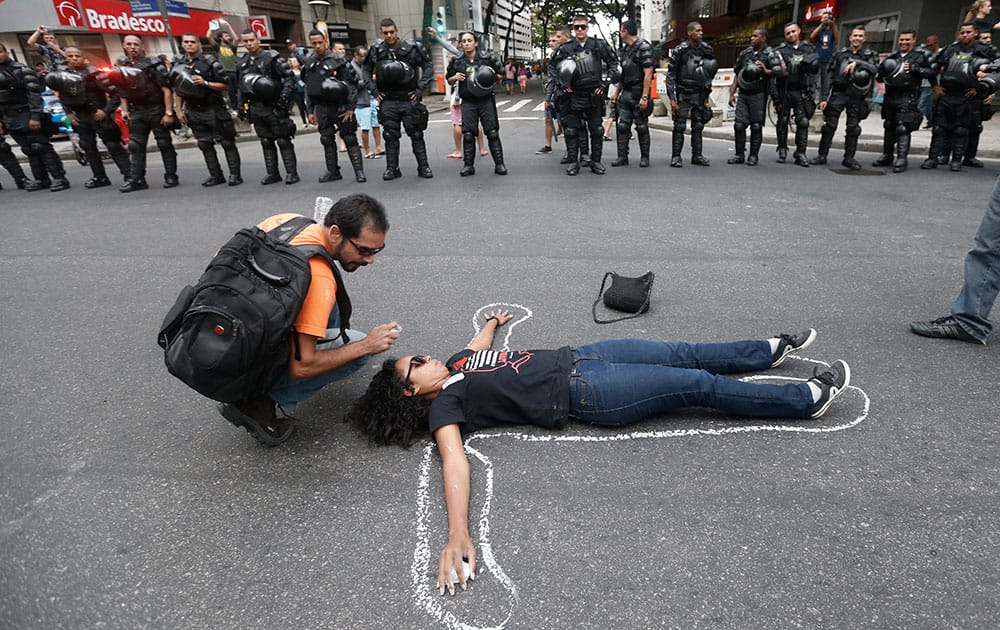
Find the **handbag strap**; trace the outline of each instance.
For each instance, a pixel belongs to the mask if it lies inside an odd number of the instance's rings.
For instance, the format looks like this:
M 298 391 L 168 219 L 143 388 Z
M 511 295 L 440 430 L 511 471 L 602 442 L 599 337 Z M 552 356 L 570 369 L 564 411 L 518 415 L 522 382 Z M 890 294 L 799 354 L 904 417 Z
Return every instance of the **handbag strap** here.
M 638 309 L 636 313 L 605 320 L 599 319 L 597 313 L 597 308 L 602 299 L 608 279 L 612 276 L 612 272 L 606 272 L 601 285 L 598 296 L 592 307 L 592 314 L 595 323 L 602 324 L 613 323 L 638 317 L 646 310 L 649 304 L 651 293 L 651 287 L 647 287 L 645 299 L 642 306 Z

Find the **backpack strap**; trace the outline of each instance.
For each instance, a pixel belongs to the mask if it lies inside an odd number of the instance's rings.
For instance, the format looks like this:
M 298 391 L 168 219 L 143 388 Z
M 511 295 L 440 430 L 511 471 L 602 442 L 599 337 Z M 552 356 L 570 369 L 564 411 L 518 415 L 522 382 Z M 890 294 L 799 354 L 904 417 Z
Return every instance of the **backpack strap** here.
M 335 298 L 340 317 L 340 336 L 346 345 L 350 341 L 346 332 L 350 325 L 350 319 L 352 312 L 352 304 L 338 267 L 327 249 L 319 245 L 298 245 L 294 247 L 308 259 L 318 255 L 325 259 L 332 271 L 336 282 Z M 287 243 L 305 228 L 316 223 L 313 219 L 303 216 L 297 216 L 267 232 L 279 241 Z M 296 357 L 299 351 L 296 347 Z

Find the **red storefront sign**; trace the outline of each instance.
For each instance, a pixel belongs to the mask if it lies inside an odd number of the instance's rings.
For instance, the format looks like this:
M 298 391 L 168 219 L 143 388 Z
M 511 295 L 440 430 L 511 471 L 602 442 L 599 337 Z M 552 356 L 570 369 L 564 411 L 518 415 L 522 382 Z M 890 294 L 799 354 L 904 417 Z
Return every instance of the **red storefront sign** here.
M 822 17 L 825 13 L 831 13 L 836 17 L 840 15 L 840 0 L 826 0 L 810 4 L 805 7 L 804 22 L 809 22 L 820 21 Z
M 249 16 L 247 19 L 248 27 L 254 31 L 260 40 L 267 41 L 272 39 L 272 31 L 270 17 L 265 15 L 260 16 Z
M 145 17 L 137 17 L 132 15 L 130 3 L 116 0 L 52 0 L 60 23 L 64 26 L 82 26 L 93 32 L 105 32 L 159 36 L 166 36 L 166 26 L 162 17 L 157 16 Z M 169 18 L 171 30 L 176 35 L 189 31 L 201 35 L 208 30 L 210 21 L 221 17 L 225 14 L 190 9 L 190 18 L 174 17 Z

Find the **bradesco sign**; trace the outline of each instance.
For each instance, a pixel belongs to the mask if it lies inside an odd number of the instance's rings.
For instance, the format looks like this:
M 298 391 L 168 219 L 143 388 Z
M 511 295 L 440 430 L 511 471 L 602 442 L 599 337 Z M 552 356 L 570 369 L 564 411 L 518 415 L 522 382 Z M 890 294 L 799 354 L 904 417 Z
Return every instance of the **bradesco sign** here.
M 79 0 L 80 13 L 82 17 L 82 25 L 91 31 L 97 32 L 130 33 L 146 35 L 166 36 L 166 24 L 161 16 L 133 16 L 129 3 L 112 0 Z M 176 34 L 188 31 L 199 33 L 206 32 L 210 21 L 223 16 L 224 14 L 190 9 L 191 18 L 170 17 L 171 30 Z M 55 7 L 68 4 L 68 0 L 53 0 Z M 58 15 L 62 24 L 65 10 Z M 64 23 L 65 26 L 71 26 L 75 24 Z

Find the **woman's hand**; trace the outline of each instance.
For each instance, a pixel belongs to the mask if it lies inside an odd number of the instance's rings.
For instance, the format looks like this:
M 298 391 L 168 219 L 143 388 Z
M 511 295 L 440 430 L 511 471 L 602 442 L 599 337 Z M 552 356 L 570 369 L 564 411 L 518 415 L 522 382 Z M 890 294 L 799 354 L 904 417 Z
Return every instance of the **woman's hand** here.
M 467 587 L 467 582 L 464 572 L 463 561 L 467 561 L 469 566 L 469 581 L 473 580 L 476 572 L 476 550 L 467 533 L 457 538 L 451 538 L 441 554 L 439 564 L 439 570 L 437 584 L 439 594 L 444 595 L 446 588 L 451 595 L 455 595 L 455 584 L 452 580 L 451 574 L 453 569 L 457 576 L 459 584 L 464 591 Z
M 487 322 L 491 319 L 496 319 L 498 328 L 512 319 L 512 316 L 509 311 L 501 310 L 497 310 L 486 313 L 485 316 Z

